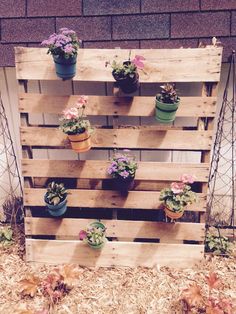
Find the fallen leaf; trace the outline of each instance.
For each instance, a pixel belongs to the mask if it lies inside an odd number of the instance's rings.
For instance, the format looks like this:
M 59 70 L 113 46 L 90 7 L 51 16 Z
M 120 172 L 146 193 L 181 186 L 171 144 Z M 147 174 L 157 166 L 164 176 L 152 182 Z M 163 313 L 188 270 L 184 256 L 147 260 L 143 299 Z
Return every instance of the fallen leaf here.
M 217 273 L 211 272 L 210 272 L 209 276 L 206 276 L 206 280 L 208 285 L 210 289 L 217 289 L 221 286 L 221 282 L 217 275 L 215 274 Z
M 203 303 L 203 299 L 200 288 L 196 283 L 192 285 L 191 285 L 187 288 L 183 290 L 182 295 L 182 299 L 191 307 L 197 306 L 202 304 Z
M 62 276 L 63 280 L 64 283 L 70 288 L 72 288 L 76 282 L 76 281 L 78 278 L 78 270 L 77 270 L 75 265 L 69 264 L 65 265 L 64 264 L 60 270 L 59 269 L 59 274 Z
M 32 297 L 34 297 L 38 290 L 38 285 L 39 287 L 40 282 L 39 278 L 33 274 L 28 274 L 25 279 L 23 279 L 19 281 L 20 287 L 20 292 L 24 295 L 28 295 Z

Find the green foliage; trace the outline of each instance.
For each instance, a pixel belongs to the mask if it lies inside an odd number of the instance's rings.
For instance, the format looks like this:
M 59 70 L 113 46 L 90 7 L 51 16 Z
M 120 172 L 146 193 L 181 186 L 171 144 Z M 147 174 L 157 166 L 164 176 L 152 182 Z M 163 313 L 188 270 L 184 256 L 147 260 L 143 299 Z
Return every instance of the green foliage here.
M 54 181 L 49 183 L 46 194 L 45 195 L 45 200 L 48 204 L 52 205 L 56 205 L 60 203 L 67 197 L 68 193 L 68 192 L 65 188 L 63 183 L 55 183 Z
M 6 245 L 8 245 L 12 243 L 13 236 L 13 232 L 10 226 L 0 226 L 0 240 L 1 244 Z
M 86 232 L 87 234 L 87 241 L 92 245 L 98 245 L 102 244 L 106 240 L 105 235 L 105 233 L 106 229 L 99 226 L 95 227 L 96 226 L 90 226 L 92 227 L 88 227 Z
M 134 77 L 136 72 L 137 72 L 137 68 L 135 64 L 130 61 L 122 62 L 124 63 L 117 62 L 114 60 L 111 64 L 111 68 L 112 66 L 114 76 L 121 78 L 124 78 L 128 76 L 131 78 L 133 78 Z
M 161 93 L 158 95 L 157 96 L 158 100 L 164 103 L 172 104 L 177 102 L 179 101 L 179 97 L 178 96 L 175 88 L 175 84 L 172 84 L 168 83 L 161 86 Z
M 185 185 L 184 184 L 183 191 L 178 194 L 174 193 L 171 188 L 164 188 L 160 193 L 160 201 L 164 202 L 167 207 L 171 210 L 175 212 L 178 212 L 183 210 L 185 206 L 189 205 L 196 201 L 196 193 L 192 191 L 191 190 L 191 186 L 187 185 Z
M 206 252 L 210 252 L 216 255 L 219 255 L 224 254 L 228 255 L 231 253 L 232 249 L 232 244 L 227 237 L 213 234 L 214 233 L 208 232 L 206 236 L 205 244 L 205 248 Z
M 90 132 L 91 132 L 92 129 L 89 120 L 85 120 L 84 118 L 76 118 L 78 119 L 73 119 L 69 120 L 65 119 L 61 119 L 62 123 L 60 127 L 62 131 L 66 134 L 72 135 L 75 134 L 80 134 L 86 131 L 86 130 Z

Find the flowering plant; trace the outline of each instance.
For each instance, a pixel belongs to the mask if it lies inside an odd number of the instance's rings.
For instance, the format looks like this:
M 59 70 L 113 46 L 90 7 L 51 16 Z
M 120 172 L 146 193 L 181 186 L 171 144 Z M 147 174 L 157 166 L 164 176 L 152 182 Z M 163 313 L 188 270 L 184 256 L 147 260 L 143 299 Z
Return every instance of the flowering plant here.
M 109 63 L 113 70 L 112 72 L 115 78 L 124 78 L 128 76 L 131 78 L 133 78 L 138 69 L 142 69 L 144 68 L 144 64 L 142 61 L 146 60 L 145 59 L 144 57 L 139 55 L 135 55 L 134 59 L 130 60 L 130 55 L 128 61 L 126 61 L 122 63 L 118 62 L 115 60 L 110 64 L 110 62 L 106 62 L 106 67 Z
M 196 193 L 192 191 L 191 192 L 191 188 L 190 184 L 194 183 L 195 177 L 187 174 L 183 174 L 180 182 L 173 182 L 169 188 L 164 188 L 160 193 L 160 201 L 163 201 L 166 206 L 171 210 L 175 212 L 183 211 L 184 207 L 191 204 L 196 201 Z
M 63 183 L 60 183 L 60 184 L 53 181 L 54 182 L 50 182 L 47 188 L 47 192 L 45 194 L 45 202 L 51 205 L 57 205 L 63 201 L 67 196 L 68 195 L 68 191 L 65 188 Z
M 86 230 L 81 230 L 79 233 L 79 239 L 84 241 L 88 243 L 93 246 L 97 246 L 102 244 L 106 241 L 105 232 L 106 234 L 106 229 L 105 227 L 102 223 L 98 222 L 94 222 L 89 225 Z
M 48 39 L 42 41 L 41 45 L 45 47 L 48 47 L 48 52 L 46 53 L 50 53 L 53 55 L 62 56 L 66 58 L 67 59 L 72 56 L 76 56 L 77 55 L 77 51 L 80 46 L 81 42 L 77 37 L 76 32 L 67 28 L 61 28 L 58 34 L 54 33 L 50 35 Z
M 109 174 L 114 178 L 120 178 L 118 177 L 125 179 L 129 177 L 134 177 L 137 167 L 137 162 L 135 161 L 135 157 L 129 154 L 128 155 L 129 150 L 124 150 L 124 153 L 119 153 L 115 152 L 111 160 L 111 163 L 107 170 L 108 174 Z
M 89 120 L 86 119 L 86 115 L 84 115 L 84 111 L 86 107 L 86 105 L 88 101 L 88 97 L 86 96 L 80 96 L 76 104 L 76 106 L 65 110 L 62 112 L 63 114 L 62 118 L 60 119 L 61 123 L 60 127 L 63 132 L 69 135 L 78 134 L 80 134 L 86 131 L 91 131 L 92 129 Z

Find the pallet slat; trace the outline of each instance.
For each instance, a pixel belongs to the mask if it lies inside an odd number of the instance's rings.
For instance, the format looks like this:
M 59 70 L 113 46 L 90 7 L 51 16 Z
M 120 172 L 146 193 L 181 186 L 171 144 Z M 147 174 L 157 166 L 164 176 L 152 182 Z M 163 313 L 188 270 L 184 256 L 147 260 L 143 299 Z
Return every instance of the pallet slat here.
M 179 240 L 188 240 L 203 241 L 205 232 L 205 224 L 201 223 L 171 223 L 159 222 L 137 221 L 113 220 L 102 220 L 107 229 L 106 233 L 107 237 L 132 238 L 139 238 L 154 239 L 158 238 L 162 240 L 168 240 L 172 239 Z M 64 237 L 70 236 L 78 239 L 78 235 L 79 231 L 85 228 L 88 224 L 95 220 L 89 219 L 81 219 L 65 218 L 60 220 L 51 218 L 41 218 L 25 217 L 25 231 L 26 235 L 45 235 L 66 236 Z
M 97 160 L 41 160 L 23 159 L 21 164 L 22 174 L 25 177 L 46 177 L 90 179 L 98 179 L 102 180 L 111 178 L 107 173 L 107 169 L 110 163 L 109 161 Z M 138 162 L 138 168 L 135 177 L 136 180 L 159 181 L 178 181 L 183 173 L 190 173 L 196 176 L 196 182 L 207 182 L 208 180 L 209 164 L 205 163 L 200 164 L 182 163 L 140 162 Z
M 124 97 L 102 96 L 89 96 L 89 103 L 86 109 L 86 114 L 91 116 L 106 115 L 111 116 L 115 115 L 122 116 L 154 116 L 155 96 L 151 97 L 146 97 L 142 96 L 138 97 Z M 24 93 L 19 95 L 19 111 L 26 113 L 40 113 L 59 114 L 66 108 L 73 107 L 80 95 L 65 95 L 65 96 Z M 176 115 L 178 117 L 214 117 L 216 110 L 216 97 L 181 97 L 181 102 Z
M 161 208 L 161 204 L 159 199 L 160 192 L 144 191 L 130 191 L 127 196 L 121 196 L 118 191 L 100 190 L 80 190 L 77 189 L 73 190 L 69 190 L 70 194 L 68 196 L 68 206 L 73 207 L 96 208 L 124 208 L 131 209 L 155 209 L 157 210 Z M 24 206 L 45 206 L 44 199 L 44 194 L 46 193 L 46 189 L 24 188 Z M 206 208 L 206 195 L 202 194 L 198 194 L 198 203 L 188 206 L 187 210 L 192 211 L 205 212 Z
M 95 148 L 124 148 L 137 149 L 186 150 L 211 150 L 212 131 L 194 131 L 172 130 L 156 130 L 123 128 L 125 129 L 96 129 L 92 138 L 92 146 Z M 21 144 L 38 147 L 70 148 L 70 144 L 68 143 L 66 135 L 62 133 L 62 131 L 57 128 L 39 127 L 21 127 Z
M 153 83 L 162 82 L 210 82 L 219 81 L 220 77 L 220 70 L 222 55 L 222 48 L 214 47 L 209 48 L 175 49 L 145 49 L 131 50 L 131 56 L 142 55 L 146 58 L 144 71 L 139 71 L 140 75 L 140 81 Z M 112 61 L 116 55 L 120 61 L 127 60 L 130 50 L 124 49 L 79 49 L 78 53 L 77 70 L 76 76 L 72 79 L 75 81 L 86 81 L 113 82 L 114 80 L 112 76 L 110 67 L 105 67 L 106 61 Z M 18 80 L 24 79 L 31 80 L 59 80 L 55 73 L 54 65 L 51 56 L 47 54 L 47 48 L 38 48 L 16 47 L 15 50 L 16 74 Z
M 200 245 L 174 244 L 135 243 L 119 242 L 108 242 L 102 250 L 96 250 L 89 248 L 86 244 L 79 241 L 40 240 L 32 239 L 26 239 L 26 243 L 27 261 L 32 262 L 57 264 L 62 263 L 75 263 L 82 266 L 93 267 L 104 267 L 119 266 L 134 267 L 141 266 L 145 267 L 166 266 L 178 268 L 185 267 L 189 268 L 199 261 L 203 258 L 204 246 Z M 66 254 L 62 254 L 62 252 L 66 252 Z

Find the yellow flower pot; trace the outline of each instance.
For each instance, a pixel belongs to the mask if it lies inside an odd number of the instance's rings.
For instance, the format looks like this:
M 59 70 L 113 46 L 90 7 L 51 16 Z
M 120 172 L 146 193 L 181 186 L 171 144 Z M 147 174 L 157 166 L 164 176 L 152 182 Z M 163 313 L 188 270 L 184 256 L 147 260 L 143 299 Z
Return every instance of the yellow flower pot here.
M 173 211 L 167 207 L 164 207 L 164 209 L 166 216 L 172 219 L 178 219 L 182 217 L 184 213 L 184 210 L 183 210 L 176 212 Z
M 68 137 L 71 143 L 72 149 L 78 153 L 89 151 L 91 148 L 91 137 L 86 130 L 84 133 L 78 134 L 68 135 Z

